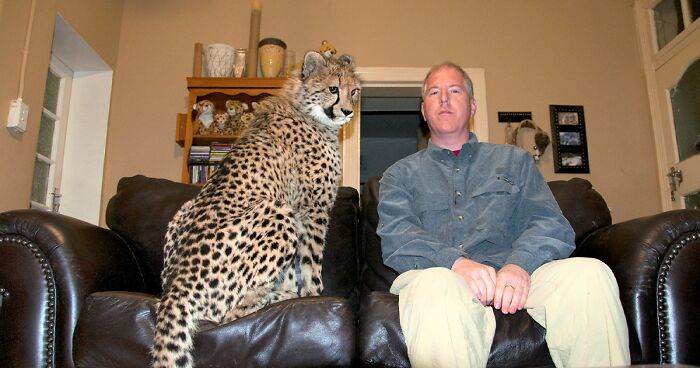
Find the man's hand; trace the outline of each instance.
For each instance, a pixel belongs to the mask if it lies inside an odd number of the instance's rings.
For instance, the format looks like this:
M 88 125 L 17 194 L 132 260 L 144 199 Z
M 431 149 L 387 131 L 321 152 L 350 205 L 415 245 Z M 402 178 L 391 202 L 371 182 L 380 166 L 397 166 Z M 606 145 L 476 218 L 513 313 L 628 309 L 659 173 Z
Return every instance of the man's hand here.
M 495 295 L 493 304 L 495 309 L 500 309 L 502 313 L 507 314 L 514 313 L 518 310 L 522 309 L 526 303 L 529 292 L 530 284 L 530 275 L 522 268 L 513 264 L 508 264 L 499 270 L 496 279 Z
M 484 306 L 492 303 L 494 299 L 496 288 L 496 273 L 494 268 L 465 258 L 459 258 L 452 267 L 452 270 L 464 279 L 474 294 Z

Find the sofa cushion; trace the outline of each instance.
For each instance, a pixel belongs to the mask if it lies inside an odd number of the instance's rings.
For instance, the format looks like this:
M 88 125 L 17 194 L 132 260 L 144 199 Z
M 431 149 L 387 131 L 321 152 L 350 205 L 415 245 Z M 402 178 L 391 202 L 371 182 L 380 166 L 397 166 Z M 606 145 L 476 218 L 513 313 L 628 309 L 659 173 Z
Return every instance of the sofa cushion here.
M 230 323 L 219 325 L 200 320 L 199 331 L 195 337 L 195 361 L 198 367 L 301 367 L 350 366 L 354 358 L 356 342 L 356 331 L 354 314 L 348 300 L 336 297 L 307 297 L 278 302 Z M 148 367 L 150 359 L 149 354 L 153 339 L 155 324 L 155 297 L 144 294 L 125 292 L 100 292 L 89 295 L 82 309 L 74 337 L 75 345 L 74 355 L 76 366 L 85 367 Z
M 179 183 L 164 179 L 153 178 L 137 175 L 119 180 L 117 192 L 108 203 L 106 214 L 107 225 L 125 239 L 132 247 L 142 262 L 150 285 L 149 292 L 160 294 L 160 275 L 163 265 L 163 255 L 164 239 L 167 225 L 183 203 L 195 197 L 199 190 L 198 186 Z M 355 189 L 347 187 L 340 187 L 331 215 L 324 253 L 322 278 L 324 285 L 324 296 L 337 296 L 351 299 L 353 305 L 357 304 L 358 268 L 358 235 L 359 195 Z
M 200 188 L 194 185 L 178 183 L 168 180 L 137 175 L 123 178 L 119 181 L 116 194 L 110 199 L 106 211 L 106 222 L 109 227 L 121 236 L 132 246 L 145 270 L 144 273 L 149 284 L 149 291 L 155 294 L 160 292 L 160 275 L 163 265 L 163 255 L 164 239 L 167 225 L 174 215 L 185 202 L 195 197 Z
M 590 182 L 581 178 L 573 178 L 567 181 L 561 180 L 547 182 L 556 200 L 563 213 L 575 231 L 575 240 L 577 245 L 594 230 L 611 224 L 612 220 L 610 212 L 604 199 L 592 186 Z

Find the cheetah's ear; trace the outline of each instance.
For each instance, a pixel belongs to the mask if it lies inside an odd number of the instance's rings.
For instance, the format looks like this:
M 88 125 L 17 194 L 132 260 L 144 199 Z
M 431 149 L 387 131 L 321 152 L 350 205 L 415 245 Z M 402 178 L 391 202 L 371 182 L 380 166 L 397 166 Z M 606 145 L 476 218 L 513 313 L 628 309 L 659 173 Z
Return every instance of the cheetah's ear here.
M 324 57 L 319 53 L 315 51 L 310 51 L 305 54 L 301 74 L 301 79 L 306 79 L 312 74 L 318 71 L 322 67 L 326 65 L 326 61 Z
M 354 67 L 354 62 L 353 57 L 347 54 L 342 54 L 338 59 L 342 62 L 351 67 Z

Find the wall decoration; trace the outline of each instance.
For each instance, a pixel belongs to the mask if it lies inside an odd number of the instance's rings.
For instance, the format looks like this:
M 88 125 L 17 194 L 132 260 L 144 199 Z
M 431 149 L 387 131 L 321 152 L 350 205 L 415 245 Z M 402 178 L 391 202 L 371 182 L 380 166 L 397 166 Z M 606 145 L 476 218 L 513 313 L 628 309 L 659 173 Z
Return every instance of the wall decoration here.
M 554 143 L 553 145 L 554 165 L 555 173 L 590 173 L 585 126 L 584 110 L 583 106 L 573 105 L 550 105 L 550 110 L 551 128 Z

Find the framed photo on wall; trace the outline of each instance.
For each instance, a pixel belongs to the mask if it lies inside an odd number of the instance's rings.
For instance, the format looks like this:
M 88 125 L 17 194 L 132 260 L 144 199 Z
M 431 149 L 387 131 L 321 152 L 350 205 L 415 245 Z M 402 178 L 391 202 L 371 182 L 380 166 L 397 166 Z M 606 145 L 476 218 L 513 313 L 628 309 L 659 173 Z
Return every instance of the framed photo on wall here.
M 586 136 L 584 111 L 583 106 L 575 105 L 550 105 L 550 116 L 553 140 L 554 169 L 556 173 L 590 173 Z

